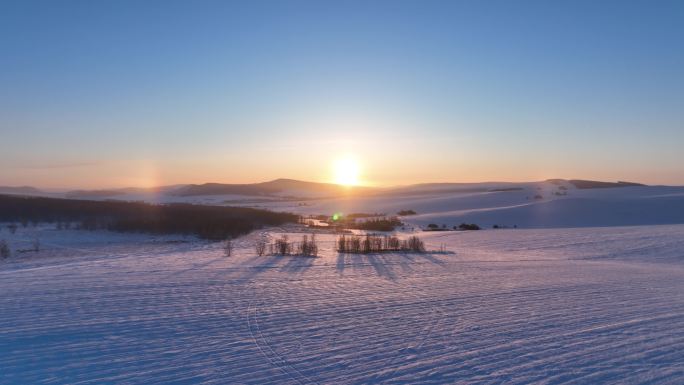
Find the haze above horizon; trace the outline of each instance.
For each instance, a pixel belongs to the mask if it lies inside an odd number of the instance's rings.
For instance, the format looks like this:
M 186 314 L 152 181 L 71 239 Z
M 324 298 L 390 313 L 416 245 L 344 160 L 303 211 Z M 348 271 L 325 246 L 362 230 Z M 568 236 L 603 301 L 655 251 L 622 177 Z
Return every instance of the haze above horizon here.
M 214 182 L 247 183 L 285 178 L 357 185 L 400 185 L 427 182 L 533 181 L 559 177 L 676 185 L 684 184 L 680 155 L 684 132 L 684 3 L 677 1 L 476 2 L 434 1 L 321 2 L 315 1 L 229 2 L 127 1 L 103 2 L 13 1 L 0 4 L 0 174 L 0 185 L 28 185 L 46 188 L 106 188 Z

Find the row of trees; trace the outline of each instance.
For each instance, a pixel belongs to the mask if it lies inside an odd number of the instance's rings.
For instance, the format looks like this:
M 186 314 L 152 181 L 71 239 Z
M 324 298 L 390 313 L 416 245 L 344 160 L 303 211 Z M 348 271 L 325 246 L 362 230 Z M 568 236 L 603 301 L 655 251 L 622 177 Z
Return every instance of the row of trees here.
M 453 226 L 452 229 L 455 230 L 479 230 L 481 229 L 479 225 L 472 223 L 474 224 L 461 223 L 463 224 Z M 425 229 L 425 231 L 446 231 L 450 230 L 445 223 L 441 227 L 438 225 L 433 223 L 429 223 Z
M 362 254 L 390 252 L 411 252 L 422 253 L 426 252 L 424 242 L 414 235 L 403 241 L 395 236 L 366 234 L 365 236 L 351 235 L 342 235 L 336 239 L 336 250 L 341 253 Z M 303 235 L 300 242 L 292 242 L 285 234 L 269 243 L 264 236 L 260 238 L 254 243 L 255 253 L 259 256 L 269 255 L 276 256 L 294 256 L 317 257 L 319 249 L 315 234 Z M 231 256 L 233 248 L 231 240 L 225 240 L 224 247 L 226 256 Z M 443 245 L 439 251 L 446 251 Z
M 319 215 L 311 218 L 327 223 L 330 226 L 339 230 L 350 229 L 354 229 L 370 231 L 380 231 L 387 232 L 395 230 L 396 227 L 404 226 L 397 216 L 388 217 L 383 214 L 377 213 L 353 213 L 348 215 L 336 214 L 332 216 Z M 312 227 L 315 227 L 311 221 L 303 217 L 301 223 L 307 224 Z
M 255 251 L 258 256 L 262 256 L 266 254 L 270 255 L 287 256 L 292 256 L 292 255 L 308 257 L 316 257 L 318 254 L 318 245 L 316 239 L 315 234 L 311 234 L 311 236 L 303 235 L 301 242 L 290 242 L 288 235 L 283 235 L 272 243 L 267 242 L 265 238 L 260 238 L 255 244 Z
M 354 222 L 348 225 L 347 224 L 347 228 L 363 230 L 370 231 L 393 231 L 397 227 L 404 225 L 398 218 L 394 217 L 389 218 L 382 218 L 366 220 L 367 221 Z
M 398 251 L 424 253 L 425 251 L 424 242 L 417 237 L 413 236 L 405 240 L 401 240 L 394 236 L 382 236 L 367 234 L 365 236 L 349 235 L 342 235 L 336 240 L 337 247 L 337 251 L 342 253 L 361 254 L 388 252 L 394 252 Z

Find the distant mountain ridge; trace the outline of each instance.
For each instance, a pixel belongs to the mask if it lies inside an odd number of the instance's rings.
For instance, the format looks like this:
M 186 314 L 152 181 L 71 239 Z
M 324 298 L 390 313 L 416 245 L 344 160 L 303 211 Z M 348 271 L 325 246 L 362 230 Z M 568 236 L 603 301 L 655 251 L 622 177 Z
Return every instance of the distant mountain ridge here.
M 147 196 L 190 198 L 202 196 L 213 196 L 230 195 L 272 198 L 329 198 L 353 195 L 392 195 L 396 196 L 415 195 L 428 195 L 438 193 L 466 193 L 511 191 L 520 190 L 534 182 L 519 182 L 443 183 L 424 183 L 402 186 L 388 187 L 346 186 L 329 183 L 313 182 L 281 178 L 264 182 L 240 184 L 212 183 L 194 184 L 182 184 L 145 188 L 136 187 L 88 190 L 84 189 L 74 190 L 63 193 L 49 193 L 31 186 L 0 186 L 0 194 L 60 196 L 73 199 L 143 199 Z M 643 184 L 623 181 L 611 182 L 576 179 L 549 179 L 545 182 L 580 189 L 598 189 L 646 186 Z
M 34 187 L 28 186 L 0 186 L 0 193 L 9 194 L 40 194 L 44 192 Z
M 170 193 L 176 189 L 184 187 L 187 185 L 171 185 L 169 186 L 163 186 L 147 188 L 138 188 L 134 187 L 111 189 L 81 190 L 75 190 L 69 191 L 64 194 L 65 198 L 97 199 L 115 197 L 130 194 L 143 194 L 147 193 L 166 194 Z
M 439 192 L 443 193 L 448 192 L 460 193 L 493 191 L 491 192 L 519 190 L 530 182 L 517 183 L 511 182 L 455 183 L 427 183 L 404 186 L 391 187 L 345 186 L 329 183 L 313 182 L 282 178 L 265 182 L 245 184 L 234 184 L 212 183 L 183 185 L 167 192 L 171 196 L 185 197 L 219 195 L 232 195 L 278 197 L 336 197 L 348 195 L 352 192 L 356 195 L 361 194 L 371 194 L 418 195 Z M 558 184 L 568 184 L 580 189 L 644 186 L 643 184 L 628 182 L 608 182 L 574 179 L 570 180 L 560 179 L 551 179 L 547 182 Z
M 352 190 L 367 190 L 367 187 L 348 187 L 330 183 L 325 183 L 301 181 L 292 179 L 281 179 L 283 178 L 266 182 L 247 184 L 226 184 L 216 183 L 194 184 L 183 186 L 170 193 L 170 195 L 181 196 L 222 195 L 246 195 L 269 196 L 300 192 L 314 193 L 320 195 L 338 196 L 347 193 Z

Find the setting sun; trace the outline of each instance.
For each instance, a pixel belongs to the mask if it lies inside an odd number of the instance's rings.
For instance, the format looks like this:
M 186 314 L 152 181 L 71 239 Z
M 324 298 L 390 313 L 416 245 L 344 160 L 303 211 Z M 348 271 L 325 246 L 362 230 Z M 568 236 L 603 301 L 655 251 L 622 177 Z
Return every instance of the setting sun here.
M 346 157 L 337 160 L 334 164 L 334 182 L 341 185 L 351 186 L 359 184 L 359 167 L 358 162 L 354 159 L 350 157 Z

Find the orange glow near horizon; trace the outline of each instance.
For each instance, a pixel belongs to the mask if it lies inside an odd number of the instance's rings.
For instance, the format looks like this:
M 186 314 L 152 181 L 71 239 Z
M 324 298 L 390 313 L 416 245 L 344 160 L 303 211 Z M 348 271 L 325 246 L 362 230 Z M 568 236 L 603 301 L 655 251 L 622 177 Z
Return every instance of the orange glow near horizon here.
M 592 163 L 583 164 L 579 167 L 566 166 L 561 158 L 551 158 L 541 167 L 535 164 L 536 154 L 513 159 L 504 163 L 476 152 L 473 147 L 464 146 L 459 152 L 449 152 L 443 148 L 432 147 L 429 155 L 401 147 L 380 151 L 369 151 L 361 145 L 354 146 L 337 143 L 332 146 L 338 150 L 330 151 L 330 146 L 315 147 L 304 156 L 298 156 L 287 150 L 277 150 L 272 153 L 257 153 L 250 158 L 239 152 L 218 156 L 206 155 L 190 159 L 167 159 L 150 155 L 142 159 L 87 161 L 59 162 L 0 168 L 0 186 L 31 186 L 41 189 L 106 189 L 128 187 L 154 187 L 167 185 L 215 183 L 238 184 L 258 183 L 283 178 L 315 182 L 326 182 L 349 186 L 387 187 L 420 183 L 528 182 L 556 178 L 612 181 L 623 180 L 649 184 L 682 185 L 681 172 L 678 168 L 653 170 L 647 166 L 625 170 L 618 165 L 603 165 L 600 169 Z

